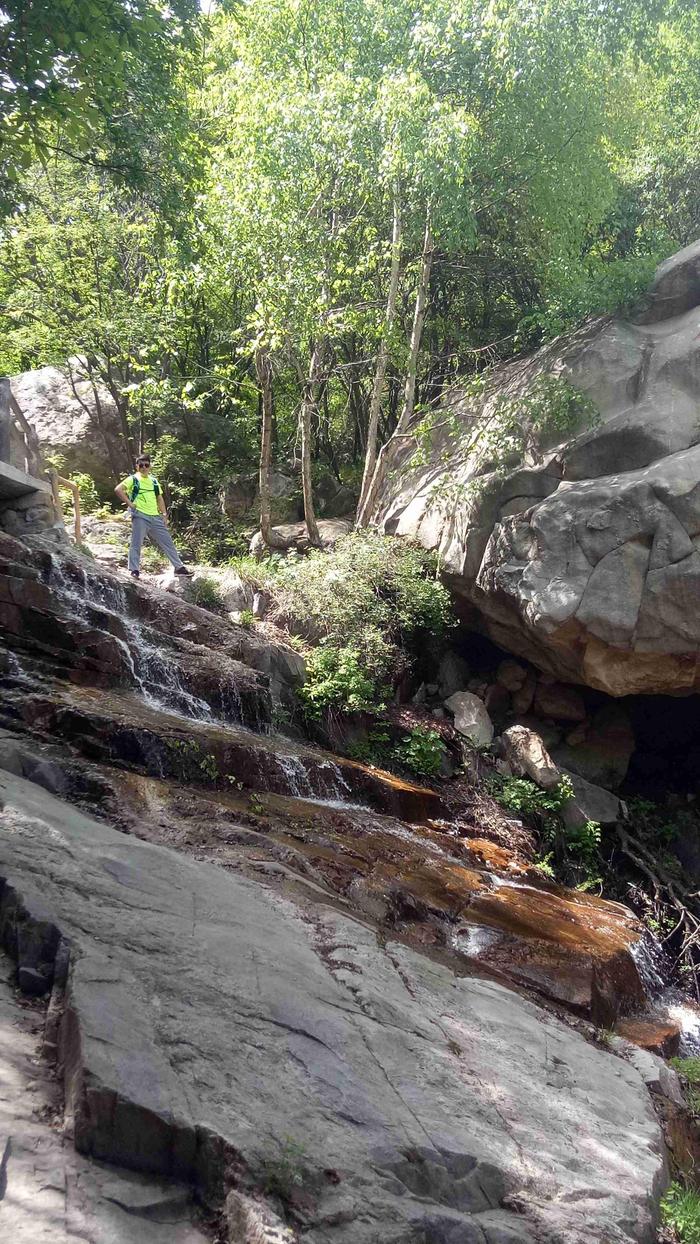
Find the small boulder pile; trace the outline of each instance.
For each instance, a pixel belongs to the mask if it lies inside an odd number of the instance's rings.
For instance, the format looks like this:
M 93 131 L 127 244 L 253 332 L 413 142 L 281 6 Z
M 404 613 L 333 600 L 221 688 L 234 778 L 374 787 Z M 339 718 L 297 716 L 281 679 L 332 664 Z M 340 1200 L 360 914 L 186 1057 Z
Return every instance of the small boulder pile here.
M 421 684 L 413 701 L 430 710 L 436 719 L 449 721 L 473 748 L 496 750 L 499 770 L 506 775 L 527 777 L 543 789 L 552 790 L 566 773 L 574 787 L 575 799 L 565 810 L 565 819 L 574 825 L 588 819 L 612 824 L 619 816 L 620 798 L 614 793 L 624 781 L 636 742 L 628 713 L 622 704 L 602 700 L 510 657 L 502 660 L 492 669 L 473 674 L 465 658 L 449 650 L 441 661 L 435 683 Z

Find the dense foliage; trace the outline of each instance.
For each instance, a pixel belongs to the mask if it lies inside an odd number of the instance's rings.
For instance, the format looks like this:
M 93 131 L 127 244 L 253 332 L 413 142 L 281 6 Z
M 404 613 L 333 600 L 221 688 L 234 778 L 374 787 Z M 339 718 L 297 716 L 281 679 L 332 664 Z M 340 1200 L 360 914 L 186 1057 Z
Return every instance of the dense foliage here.
M 492 794 L 505 809 L 518 813 L 537 835 L 541 850 L 538 865 L 544 875 L 563 879 L 585 889 L 601 884 L 598 850 L 601 837 L 601 826 L 596 822 L 588 819 L 577 825 L 568 825 L 562 814 L 567 804 L 572 800 L 574 793 L 570 778 L 565 774 L 551 791 L 541 790 L 530 778 L 507 777 L 494 773 L 489 783 Z
M 298 415 L 305 458 L 358 488 L 366 450 L 371 476 L 378 446 L 413 414 L 429 411 L 457 379 L 479 377 L 489 363 L 546 339 L 581 317 L 634 300 L 658 258 L 695 237 L 700 221 L 697 164 L 700 22 L 695 5 L 683 0 L 592 5 L 589 0 L 499 0 L 262 0 L 200 12 L 187 0 L 164 8 L 147 0 L 78 0 L 45 7 L 12 1 L 0 11 L 0 81 L 4 111 L 0 147 L 5 219 L 0 236 L 0 372 L 59 362 L 106 385 L 117 412 L 118 436 L 108 469 L 116 474 L 136 447 L 148 442 L 172 487 L 176 518 L 201 530 L 215 515 L 207 501 L 230 473 L 257 468 L 262 411 L 266 417 L 273 462 L 286 464 L 299 453 Z
M 318 714 L 325 707 L 375 712 L 409 671 L 438 645 L 452 621 L 450 597 L 436 577 L 433 557 L 418 547 L 365 531 L 342 538 L 331 553 L 311 553 L 307 559 L 281 562 L 274 575 L 274 616 L 290 630 L 317 645 L 309 658 L 307 683 L 302 693 L 309 712 Z

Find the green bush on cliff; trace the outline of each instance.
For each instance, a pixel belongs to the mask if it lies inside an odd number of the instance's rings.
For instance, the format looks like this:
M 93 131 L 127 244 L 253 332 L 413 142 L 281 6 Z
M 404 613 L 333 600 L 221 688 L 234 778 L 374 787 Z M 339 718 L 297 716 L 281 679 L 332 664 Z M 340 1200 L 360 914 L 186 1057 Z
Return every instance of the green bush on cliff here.
M 308 558 L 288 561 L 276 567 L 272 588 L 274 598 L 273 617 L 317 647 L 309 659 L 303 701 L 317 712 L 328 706 L 355 712 L 360 708 L 370 711 L 381 708 L 388 693 L 421 655 L 437 644 L 453 621 L 448 591 L 436 578 L 436 561 L 428 552 L 410 543 L 364 531 L 346 535 L 330 553 L 312 552 Z
M 333 709 L 346 712 L 371 712 L 382 708 L 383 704 L 378 703 L 373 680 L 364 671 L 360 654 L 354 648 L 329 645 L 315 649 L 306 660 L 307 681 L 299 691 L 299 697 L 308 715 L 314 718 L 320 718 L 324 709 Z
M 602 828 L 598 822 L 588 820 L 577 826 L 566 825 L 560 813 L 574 794 L 570 777 L 564 774 L 552 791 L 544 791 L 528 778 L 508 777 L 495 773 L 488 782 L 490 792 L 505 809 L 519 813 L 527 824 L 536 832 L 544 845 L 554 847 L 553 853 L 545 857 L 546 868 L 539 867 L 547 875 L 555 875 L 550 861 L 553 857 L 562 868 L 565 880 L 569 883 L 578 881 L 580 889 L 588 889 L 600 882 L 596 870 Z
M 674 1057 L 669 1060 L 670 1065 L 683 1077 L 685 1084 L 686 1102 L 695 1115 L 700 1115 L 700 1057 Z
M 190 587 L 192 602 L 200 607 L 213 612 L 223 612 L 224 604 L 220 587 L 216 579 L 210 576 L 198 575 L 191 581 Z
M 420 777 L 434 777 L 439 776 L 447 748 L 437 731 L 416 727 L 394 747 L 392 758 L 395 763 Z

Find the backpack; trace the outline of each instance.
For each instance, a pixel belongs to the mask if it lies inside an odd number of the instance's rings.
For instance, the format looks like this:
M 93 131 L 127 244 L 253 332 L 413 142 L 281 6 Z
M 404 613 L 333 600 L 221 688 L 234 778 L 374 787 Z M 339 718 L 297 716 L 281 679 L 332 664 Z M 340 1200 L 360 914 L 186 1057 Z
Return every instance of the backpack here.
M 131 477 L 131 494 L 130 501 L 133 503 L 136 499 L 140 490 L 140 481 L 137 473 Z M 160 487 L 156 477 L 152 477 L 155 497 L 158 498 L 160 494 Z

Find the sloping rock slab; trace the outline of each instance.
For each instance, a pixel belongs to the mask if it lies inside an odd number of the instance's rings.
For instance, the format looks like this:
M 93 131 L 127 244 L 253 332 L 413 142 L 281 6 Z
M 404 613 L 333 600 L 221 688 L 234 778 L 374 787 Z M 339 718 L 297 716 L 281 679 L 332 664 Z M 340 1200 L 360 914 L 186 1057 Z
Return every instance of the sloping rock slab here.
M 0 1230 L 3 1241 L 60 1244 L 181 1244 L 207 1244 L 208 1238 L 191 1223 L 191 1187 L 96 1163 L 77 1154 L 50 1120 L 60 1115 L 61 1091 L 39 1051 L 37 1037 L 42 1016 L 23 1004 L 14 987 L 15 965 L 0 951 L 0 1030 L 13 1035 L 0 1046 L 0 1152 L 3 1156 L 0 1204 Z
M 4 833 L 0 839 L 4 943 L 16 957 L 29 945 L 32 969 L 50 944 L 46 929 L 54 928 L 71 949 L 59 1043 L 77 1147 L 94 1156 L 190 1181 L 206 1199 L 225 1192 L 224 1168 L 263 1184 L 291 1141 L 299 1146 L 304 1240 L 309 1244 L 419 1244 L 621 1244 L 654 1239 L 653 1202 L 666 1177 L 661 1134 L 645 1088 L 635 1069 L 587 1042 L 531 1003 L 492 982 L 455 978 L 447 969 L 397 944 L 380 945 L 370 929 L 322 905 L 307 912 L 240 877 L 118 833 L 17 777 L 1 774 Z M 25 935 L 36 923 L 43 932 L 38 941 Z

